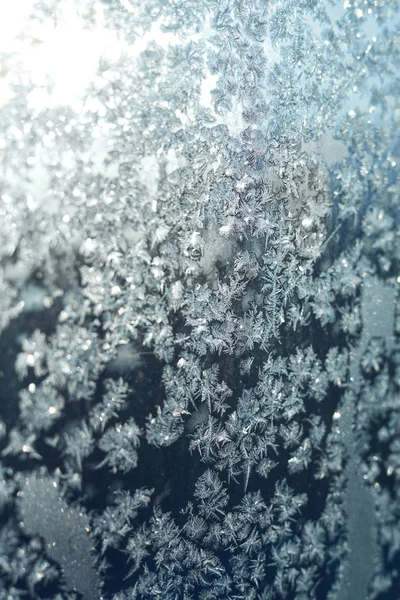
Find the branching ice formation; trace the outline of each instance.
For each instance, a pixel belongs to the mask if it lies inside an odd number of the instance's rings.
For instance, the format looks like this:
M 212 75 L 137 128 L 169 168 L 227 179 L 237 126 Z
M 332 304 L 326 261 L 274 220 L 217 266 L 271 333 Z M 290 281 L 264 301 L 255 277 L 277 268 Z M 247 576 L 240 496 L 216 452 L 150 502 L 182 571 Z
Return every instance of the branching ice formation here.
M 398 0 L 186 0 L 44 0 L 26 2 L 0 37 L 0 455 L 0 599 L 115 600 L 383 600 L 400 596 L 400 403 L 400 361 L 399 128 L 398 83 L 400 6 Z

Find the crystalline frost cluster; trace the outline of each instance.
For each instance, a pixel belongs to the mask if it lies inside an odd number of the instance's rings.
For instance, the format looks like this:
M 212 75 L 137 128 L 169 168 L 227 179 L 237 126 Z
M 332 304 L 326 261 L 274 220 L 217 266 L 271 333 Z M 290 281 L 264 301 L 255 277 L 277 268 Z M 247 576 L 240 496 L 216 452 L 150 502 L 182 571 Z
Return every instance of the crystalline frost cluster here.
M 393 600 L 400 597 L 400 373 L 399 118 L 400 7 L 398 0 L 63 0 L 28 1 L 5 24 L 0 50 L 0 599 L 115 600 Z

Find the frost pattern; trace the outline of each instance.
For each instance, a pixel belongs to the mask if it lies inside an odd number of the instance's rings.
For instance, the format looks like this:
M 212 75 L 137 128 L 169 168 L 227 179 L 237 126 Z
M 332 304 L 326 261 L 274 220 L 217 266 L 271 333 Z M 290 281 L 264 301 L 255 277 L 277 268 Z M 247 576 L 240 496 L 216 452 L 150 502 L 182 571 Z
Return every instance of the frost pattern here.
M 32 535 L 40 535 L 46 541 L 46 553 L 62 567 L 68 588 L 77 591 L 89 600 L 100 600 L 100 581 L 94 569 L 92 558 L 92 546 L 88 535 L 89 529 L 86 517 L 76 509 L 69 507 L 67 503 L 59 497 L 56 481 L 32 475 L 23 480 L 19 495 L 18 506 L 22 521 L 22 527 L 25 533 Z
M 2 46 L 0 117 L 1 192 L 0 199 L 0 514 L 0 598 L 30 598 L 130 600 L 365 600 L 399 598 L 400 429 L 399 188 L 398 34 L 400 9 L 398 0 L 351 2 L 299 0 L 167 0 L 45 0 L 30 7 Z

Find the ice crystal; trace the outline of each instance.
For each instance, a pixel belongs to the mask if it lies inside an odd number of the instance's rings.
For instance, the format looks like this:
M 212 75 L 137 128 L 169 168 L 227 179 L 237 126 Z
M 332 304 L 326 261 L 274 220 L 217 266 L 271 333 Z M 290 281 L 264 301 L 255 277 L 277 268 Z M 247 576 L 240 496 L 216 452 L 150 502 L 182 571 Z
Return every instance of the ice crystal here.
M 130 600 L 380 600 L 399 597 L 400 383 L 400 266 L 398 172 L 400 163 L 398 83 L 400 5 L 398 1 L 274 0 L 95 0 L 44 0 L 1 11 L 0 68 L 0 521 L 0 598 L 30 598 Z

